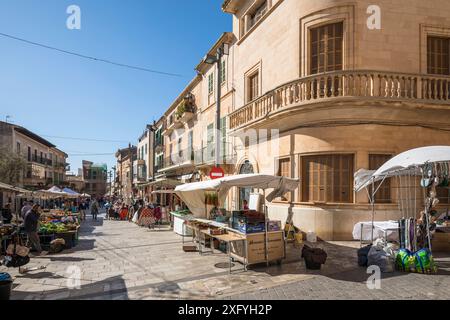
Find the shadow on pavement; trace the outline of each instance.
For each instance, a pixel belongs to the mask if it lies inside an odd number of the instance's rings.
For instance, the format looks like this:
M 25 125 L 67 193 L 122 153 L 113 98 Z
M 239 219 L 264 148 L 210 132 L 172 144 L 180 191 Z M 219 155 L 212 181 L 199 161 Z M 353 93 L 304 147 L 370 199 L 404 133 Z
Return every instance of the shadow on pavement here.
M 326 242 L 319 242 L 315 244 L 308 244 L 309 246 L 323 249 L 327 252 L 328 256 L 326 264 L 322 266 L 322 270 L 308 270 L 303 259 L 301 257 L 301 253 L 303 246 L 294 247 L 293 245 L 288 244 L 287 249 L 287 256 L 281 265 L 271 264 L 268 269 L 265 264 L 256 265 L 250 269 L 258 273 L 265 273 L 271 276 L 277 276 L 289 274 L 319 275 L 338 280 L 352 282 L 366 282 L 369 276 L 367 273 L 367 268 L 359 267 L 358 265 L 357 252 L 358 248 Z M 436 254 L 436 262 L 439 268 L 438 275 L 450 275 L 450 255 L 445 254 Z M 410 273 L 398 272 L 392 273 L 383 273 L 383 279 L 406 276 Z
M 36 293 L 13 290 L 11 299 L 14 300 L 36 300 L 34 299 L 43 300 L 93 300 L 91 299 L 110 300 L 118 299 L 123 300 L 129 300 L 128 293 L 125 282 L 119 275 L 118 277 L 113 277 L 100 281 L 89 284 L 83 285 L 78 289 L 63 288 L 54 290 L 47 291 L 44 293 Z

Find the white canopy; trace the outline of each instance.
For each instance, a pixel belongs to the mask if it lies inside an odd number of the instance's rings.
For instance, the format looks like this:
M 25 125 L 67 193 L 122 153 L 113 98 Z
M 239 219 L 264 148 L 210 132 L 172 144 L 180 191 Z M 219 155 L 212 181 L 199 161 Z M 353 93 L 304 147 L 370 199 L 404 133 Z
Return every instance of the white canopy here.
M 209 191 L 214 191 L 218 192 L 219 203 L 224 203 L 229 191 L 233 187 L 263 189 L 275 189 L 266 199 L 270 202 L 288 192 L 293 191 L 299 187 L 299 180 L 291 179 L 285 177 L 281 177 L 269 175 L 257 174 L 246 174 L 226 177 L 219 179 L 181 185 L 176 188 L 175 192 L 180 198 L 189 208 L 194 215 L 198 217 L 206 217 L 205 198 L 205 193 Z
M 62 190 L 56 186 L 54 186 L 48 190 L 47 191 L 49 192 L 60 193 L 64 191 Z
M 404 174 L 405 171 L 412 170 L 425 165 L 429 163 L 450 162 L 450 146 L 430 146 L 432 147 L 427 147 L 415 149 L 405 152 L 393 158 L 376 171 L 372 173 L 364 170 L 358 171 L 355 175 L 355 189 L 357 192 L 367 187 L 371 184 L 372 180 L 378 181 L 388 177 L 400 175 Z
M 40 190 L 33 193 L 34 196 L 44 199 L 51 199 L 60 198 L 64 198 L 69 196 L 68 194 L 64 192 L 60 189 L 58 187 L 54 186 L 48 190 Z
M 91 195 L 87 194 L 88 193 L 85 193 L 81 194 L 81 197 L 86 198 L 91 198 Z

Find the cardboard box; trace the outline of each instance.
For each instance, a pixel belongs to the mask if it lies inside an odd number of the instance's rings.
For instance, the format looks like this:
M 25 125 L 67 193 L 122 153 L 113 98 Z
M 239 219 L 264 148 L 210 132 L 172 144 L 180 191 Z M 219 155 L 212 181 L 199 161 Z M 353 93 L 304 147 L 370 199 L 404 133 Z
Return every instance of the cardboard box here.
M 259 233 L 257 234 L 251 234 L 247 235 L 246 241 L 248 246 L 248 264 L 254 264 L 263 263 L 266 261 L 265 252 L 265 233 Z M 285 245 L 283 231 L 278 232 L 274 232 L 268 233 L 268 255 L 269 261 L 276 261 L 284 259 L 285 255 Z M 243 241 L 241 242 L 233 242 L 231 245 L 231 252 L 235 255 L 241 257 L 245 257 L 245 249 Z

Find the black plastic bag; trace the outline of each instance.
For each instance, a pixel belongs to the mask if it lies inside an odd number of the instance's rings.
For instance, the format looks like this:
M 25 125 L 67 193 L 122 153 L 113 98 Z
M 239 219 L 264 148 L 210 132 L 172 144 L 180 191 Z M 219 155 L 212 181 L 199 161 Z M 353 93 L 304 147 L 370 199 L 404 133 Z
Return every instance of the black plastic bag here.
M 371 244 L 367 246 L 359 249 L 357 253 L 358 253 L 358 265 L 361 267 L 368 267 L 368 255 L 372 247 L 372 244 Z
M 30 256 L 22 257 L 18 255 L 13 255 L 15 256 L 7 256 L 5 259 L 4 265 L 8 268 L 18 268 L 27 265 L 30 261 Z

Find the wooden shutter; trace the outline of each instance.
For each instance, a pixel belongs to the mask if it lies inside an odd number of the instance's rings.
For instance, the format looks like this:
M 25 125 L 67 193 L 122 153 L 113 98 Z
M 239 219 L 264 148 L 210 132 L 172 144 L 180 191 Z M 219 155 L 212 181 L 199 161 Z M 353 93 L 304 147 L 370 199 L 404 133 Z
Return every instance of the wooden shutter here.
M 450 41 L 448 38 L 436 37 L 428 37 L 428 74 L 445 75 L 450 75 Z
M 253 75 L 249 77 L 249 102 L 250 102 L 256 99 L 259 95 L 259 74 L 258 72 Z
M 312 74 L 341 70 L 343 69 L 343 22 L 340 22 L 311 29 L 311 38 L 310 46 L 311 50 L 310 57 L 310 70 Z
M 282 176 L 290 178 L 292 177 L 291 165 L 291 161 L 290 158 L 286 158 L 284 159 L 280 159 L 279 162 L 278 176 Z M 290 192 L 281 197 L 282 202 L 283 201 L 291 201 L 291 194 Z
M 353 155 L 328 155 L 308 156 L 302 158 L 302 201 L 306 202 L 353 203 L 353 170 L 354 164 Z

